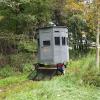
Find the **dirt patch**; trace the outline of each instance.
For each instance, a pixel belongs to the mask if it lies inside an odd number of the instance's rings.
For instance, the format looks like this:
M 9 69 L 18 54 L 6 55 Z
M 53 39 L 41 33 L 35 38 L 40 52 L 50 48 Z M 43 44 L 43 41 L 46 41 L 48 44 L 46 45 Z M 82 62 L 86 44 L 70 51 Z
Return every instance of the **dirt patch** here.
M 2 88 L 1 90 L 0 88 L 0 92 L 3 92 Z

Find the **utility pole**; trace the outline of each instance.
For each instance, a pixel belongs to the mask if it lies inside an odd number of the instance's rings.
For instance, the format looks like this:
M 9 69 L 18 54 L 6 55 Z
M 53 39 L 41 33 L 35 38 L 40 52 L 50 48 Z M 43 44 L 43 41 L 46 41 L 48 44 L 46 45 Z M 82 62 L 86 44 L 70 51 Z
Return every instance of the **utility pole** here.
M 96 66 L 99 71 L 100 64 L 99 66 L 100 61 L 99 63 L 100 57 L 99 58 L 100 53 L 100 49 L 99 51 L 100 47 L 99 42 L 100 37 L 99 39 L 100 33 L 100 27 L 99 23 L 100 25 L 99 19 L 99 15 L 98 17 L 97 26 L 97 30 L 96 43 Z
M 96 31 L 97 29 L 96 33 L 97 31 L 96 40 L 96 65 L 98 72 L 100 69 L 99 70 L 100 65 L 100 43 L 99 45 L 100 37 L 100 21 L 99 23 L 100 19 L 99 7 L 100 9 L 99 4 L 99 2 L 96 2 L 95 0 L 97 14 L 97 27 Z

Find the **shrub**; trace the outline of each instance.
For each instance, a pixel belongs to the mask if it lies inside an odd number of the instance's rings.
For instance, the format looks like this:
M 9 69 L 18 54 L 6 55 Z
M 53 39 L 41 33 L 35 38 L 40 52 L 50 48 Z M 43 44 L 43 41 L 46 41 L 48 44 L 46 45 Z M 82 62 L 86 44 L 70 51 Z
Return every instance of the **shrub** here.
M 19 53 L 14 55 L 10 55 L 10 65 L 13 66 L 13 67 L 17 71 L 23 72 L 23 69 L 25 67 L 25 68 L 31 67 L 32 64 L 31 64 L 33 62 L 33 55 L 29 53 Z M 28 64 L 28 67 L 26 67 L 27 65 L 24 64 Z M 25 70 L 28 70 L 28 69 L 25 69 Z M 30 64 L 31 64 L 31 65 Z
M 23 64 L 22 68 L 23 72 L 28 72 L 32 71 L 33 67 L 34 66 L 30 63 L 25 63 L 27 64 Z
M 28 52 L 33 53 L 33 51 L 37 49 L 36 42 L 36 41 L 22 40 L 24 41 L 20 41 L 18 45 L 19 52 L 20 51 L 25 52 L 30 53 Z
M 11 66 L 7 65 L 2 68 L 0 68 L 0 76 L 3 77 L 7 77 L 11 76 L 15 74 L 13 68 Z

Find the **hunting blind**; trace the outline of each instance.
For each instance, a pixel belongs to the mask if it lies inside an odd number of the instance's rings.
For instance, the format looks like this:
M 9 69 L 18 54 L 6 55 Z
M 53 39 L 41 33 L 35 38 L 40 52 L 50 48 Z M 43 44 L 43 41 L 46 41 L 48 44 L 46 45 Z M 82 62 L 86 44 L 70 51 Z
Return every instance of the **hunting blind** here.
M 69 49 L 68 42 L 68 29 L 64 26 L 51 26 L 53 27 L 49 27 L 41 28 L 39 29 L 38 40 L 38 62 L 42 64 L 46 64 L 48 65 L 55 64 L 53 65 L 60 63 L 64 63 L 68 62 L 69 58 L 69 52 L 68 47 Z

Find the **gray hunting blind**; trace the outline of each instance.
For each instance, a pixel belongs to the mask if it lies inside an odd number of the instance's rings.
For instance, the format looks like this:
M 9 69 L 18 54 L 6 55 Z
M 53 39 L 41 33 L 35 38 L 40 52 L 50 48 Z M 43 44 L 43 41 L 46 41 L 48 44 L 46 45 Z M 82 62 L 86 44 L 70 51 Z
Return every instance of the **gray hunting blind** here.
M 39 29 L 38 40 L 38 62 L 42 64 L 46 64 L 48 65 L 55 64 L 53 65 L 60 63 L 64 63 L 68 62 L 69 58 L 68 39 L 68 29 L 66 27 L 62 26 L 51 26 L 53 27 L 49 27 L 41 28 Z

